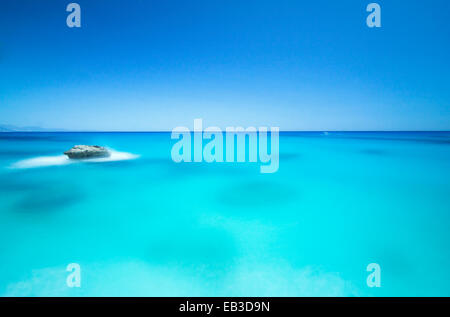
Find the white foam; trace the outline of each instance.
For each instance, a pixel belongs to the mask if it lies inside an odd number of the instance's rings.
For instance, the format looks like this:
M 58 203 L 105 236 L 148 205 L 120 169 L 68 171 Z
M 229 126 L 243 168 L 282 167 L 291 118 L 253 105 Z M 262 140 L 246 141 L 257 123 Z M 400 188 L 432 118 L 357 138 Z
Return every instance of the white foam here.
M 91 159 L 81 160 L 84 162 L 112 162 L 117 161 L 130 160 L 135 159 L 139 157 L 138 155 L 126 152 L 121 152 L 109 149 L 110 155 L 109 157 L 99 158 L 95 159 Z
M 61 156 L 50 156 L 38 157 L 19 161 L 11 165 L 12 168 L 21 168 L 19 169 L 27 168 L 31 168 L 51 166 L 56 166 L 69 164 L 71 163 L 68 157 L 64 155 L 59 155 Z
M 22 169 L 44 167 L 65 165 L 79 163 L 98 163 L 120 161 L 126 160 L 130 160 L 138 158 L 140 156 L 130 153 L 124 152 L 120 152 L 113 150 L 109 149 L 110 153 L 110 157 L 91 159 L 69 159 L 66 155 L 52 156 L 45 156 L 22 160 L 15 163 L 9 167 L 14 168 Z

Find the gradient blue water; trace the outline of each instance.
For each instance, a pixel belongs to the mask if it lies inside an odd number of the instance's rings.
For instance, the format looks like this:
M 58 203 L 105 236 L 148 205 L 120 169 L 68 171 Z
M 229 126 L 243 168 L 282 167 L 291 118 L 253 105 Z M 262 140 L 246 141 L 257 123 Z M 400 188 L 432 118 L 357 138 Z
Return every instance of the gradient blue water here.
M 173 142 L 167 133 L 0 133 L 0 295 L 45 296 L 111 295 L 116 296 L 309 296 L 347 295 L 366 296 L 450 296 L 450 255 L 448 249 L 450 238 L 450 132 L 427 133 L 283 133 L 280 138 L 280 170 L 274 174 L 260 174 L 258 164 L 206 163 L 176 164 L 171 161 L 170 152 Z M 85 163 L 37 168 L 10 168 L 18 161 L 36 157 L 57 155 L 76 144 L 101 144 L 117 150 L 141 155 L 138 159 L 114 162 Z M 80 288 L 68 288 L 66 266 L 70 263 L 80 263 L 82 280 Z M 368 288 L 366 267 L 370 262 L 381 265 L 381 288 Z

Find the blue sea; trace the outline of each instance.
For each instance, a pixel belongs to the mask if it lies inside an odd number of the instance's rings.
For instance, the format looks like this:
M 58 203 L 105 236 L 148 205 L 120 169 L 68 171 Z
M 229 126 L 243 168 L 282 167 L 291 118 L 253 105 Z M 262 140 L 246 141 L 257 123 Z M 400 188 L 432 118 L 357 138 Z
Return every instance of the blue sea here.
M 450 296 L 450 132 L 371 132 L 289 133 L 280 133 L 279 172 L 261 175 L 258 163 L 173 163 L 170 152 L 175 140 L 171 140 L 170 133 L 0 133 L 0 295 L 5 296 Z M 111 159 L 72 163 L 61 154 L 76 144 L 96 144 L 108 147 L 114 151 Z M 381 287 L 368 287 L 366 267 L 372 263 L 380 264 Z M 70 273 L 66 269 L 70 263 L 80 264 L 81 287 L 68 287 L 66 280 Z

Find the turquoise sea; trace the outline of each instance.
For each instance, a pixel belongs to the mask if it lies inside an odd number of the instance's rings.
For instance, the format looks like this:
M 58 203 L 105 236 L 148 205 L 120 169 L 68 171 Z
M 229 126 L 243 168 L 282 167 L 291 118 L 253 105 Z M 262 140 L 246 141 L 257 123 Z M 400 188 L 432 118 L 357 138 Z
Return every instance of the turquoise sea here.
M 450 296 L 450 132 L 359 132 L 301 133 L 281 133 L 279 171 L 273 174 L 261 174 L 256 163 L 173 163 L 170 154 L 173 143 L 169 133 L 0 133 L 0 295 L 5 296 L 418 296 Z M 111 160 L 68 164 L 60 154 L 76 144 L 95 144 L 107 146 L 116 151 Z M 71 288 L 66 285 L 67 265 L 78 262 L 81 269 L 81 288 Z M 381 267 L 381 288 L 368 288 L 366 266 L 375 262 Z

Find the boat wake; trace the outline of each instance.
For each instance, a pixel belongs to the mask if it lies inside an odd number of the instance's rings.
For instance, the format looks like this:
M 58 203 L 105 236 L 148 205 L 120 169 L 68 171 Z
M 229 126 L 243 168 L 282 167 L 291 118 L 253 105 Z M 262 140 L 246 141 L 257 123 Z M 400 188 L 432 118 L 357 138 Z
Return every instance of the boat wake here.
M 15 163 L 10 166 L 12 168 L 23 169 L 55 166 L 59 166 L 71 164 L 82 163 L 94 163 L 113 162 L 118 161 L 131 160 L 135 159 L 139 157 L 138 155 L 126 152 L 121 152 L 109 149 L 110 155 L 111 156 L 103 158 L 83 159 L 69 159 L 66 155 L 50 156 L 45 156 L 22 160 Z

